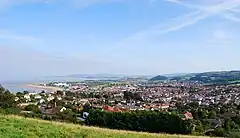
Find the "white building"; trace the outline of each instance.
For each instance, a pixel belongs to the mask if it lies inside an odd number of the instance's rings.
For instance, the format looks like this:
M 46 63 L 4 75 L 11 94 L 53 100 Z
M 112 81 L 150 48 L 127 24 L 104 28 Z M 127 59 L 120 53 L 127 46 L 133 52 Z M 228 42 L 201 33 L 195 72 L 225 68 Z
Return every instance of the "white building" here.
M 25 99 L 30 100 L 31 98 L 29 94 L 25 94 L 24 97 Z
M 53 84 L 57 87 L 69 87 L 70 85 L 66 83 L 60 83 L 62 82 L 58 83 Z
M 43 98 L 39 95 L 35 95 L 35 99 L 40 99 Z

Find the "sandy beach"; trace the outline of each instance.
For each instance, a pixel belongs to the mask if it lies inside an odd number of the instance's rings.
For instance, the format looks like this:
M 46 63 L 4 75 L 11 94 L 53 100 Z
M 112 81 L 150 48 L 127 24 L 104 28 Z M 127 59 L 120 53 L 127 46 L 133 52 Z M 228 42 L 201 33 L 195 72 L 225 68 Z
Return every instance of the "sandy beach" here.
M 63 91 L 63 88 L 54 87 L 48 86 L 40 86 L 40 84 L 27 84 L 23 86 L 25 87 L 32 88 L 44 90 L 44 91 L 49 92 Z

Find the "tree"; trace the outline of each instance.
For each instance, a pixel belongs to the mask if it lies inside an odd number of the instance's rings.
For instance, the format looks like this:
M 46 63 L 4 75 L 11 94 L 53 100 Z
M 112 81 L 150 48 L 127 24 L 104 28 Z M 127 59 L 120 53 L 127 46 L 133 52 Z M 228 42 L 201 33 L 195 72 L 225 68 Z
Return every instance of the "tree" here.
M 34 95 L 30 95 L 31 101 L 32 102 L 36 102 L 35 96 Z
M 240 105 L 238 105 L 237 108 L 237 110 L 240 110 Z
M 189 106 L 195 109 L 198 109 L 199 107 L 199 103 L 197 102 L 193 102 L 189 103 Z
M 133 99 L 134 95 L 132 92 L 124 91 L 124 99 L 129 100 Z
M 204 109 L 199 109 L 198 111 L 198 115 L 200 120 L 205 119 L 207 118 L 207 114 L 208 114 L 206 110 Z
M 192 133 L 194 126 L 192 121 L 190 120 L 184 120 L 179 116 L 175 114 L 171 114 L 164 112 L 146 111 L 124 112 L 107 112 L 94 109 L 93 109 L 89 111 L 89 116 L 86 118 L 85 123 L 89 125 L 104 127 L 115 129 L 131 130 L 136 131 L 141 131 L 159 133 L 161 132 L 175 134 L 188 134 Z
M 89 92 L 88 98 L 94 98 L 94 93 L 92 91 L 90 94 Z
M 220 128 L 216 128 L 211 135 L 213 136 L 222 137 L 227 137 L 228 135 L 228 134 L 223 128 L 219 127 Z
M 231 118 L 234 122 L 240 126 L 240 116 L 238 115 L 235 116 Z
M 24 95 L 29 94 L 29 92 L 27 91 L 23 91 Z
M 20 92 L 18 92 L 17 91 L 16 96 L 20 98 L 24 96 L 24 93 Z
M 212 118 L 211 119 L 216 117 L 216 111 L 212 110 L 208 113 L 208 118 Z
M 134 93 L 133 95 L 133 99 L 141 101 L 143 100 L 140 93 Z
M 204 128 L 201 122 L 198 120 L 197 122 L 196 120 L 195 126 L 196 124 L 195 128 L 195 132 L 199 133 L 197 134 L 202 134 L 204 130 Z
M 71 97 L 75 95 L 71 92 L 69 91 L 68 91 L 65 93 L 67 94 L 65 95 Z
M 31 104 L 27 106 L 26 105 L 25 110 L 34 112 L 35 113 L 40 113 L 41 112 L 38 106 L 36 105 Z
M 85 112 L 89 112 L 87 111 L 91 110 L 91 105 L 88 103 L 86 103 L 83 107 L 83 111 Z
M 68 109 L 66 110 L 65 110 L 62 112 L 57 113 L 57 117 L 62 120 L 64 120 L 69 122 L 73 122 L 73 123 L 77 122 L 77 120 L 74 116 L 74 112 L 73 114 L 72 110 Z
M 58 89 L 57 94 L 58 95 L 63 96 L 64 94 L 64 92 L 63 91 L 59 91 Z
M 234 129 L 237 129 L 238 127 L 230 118 L 228 119 L 226 119 L 223 126 L 224 129 L 229 132 Z
M 0 92 L 5 92 L 5 90 L 0 84 Z
M 12 94 L 8 91 L 2 91 L 4 92 L 0 92 L 0 107 L 5 108 L 11 108 L 16 106 L 15 99 L 15 95 Z
M 106 94 L 102 96 L 106 99 L 107 99 L 110 97 Z

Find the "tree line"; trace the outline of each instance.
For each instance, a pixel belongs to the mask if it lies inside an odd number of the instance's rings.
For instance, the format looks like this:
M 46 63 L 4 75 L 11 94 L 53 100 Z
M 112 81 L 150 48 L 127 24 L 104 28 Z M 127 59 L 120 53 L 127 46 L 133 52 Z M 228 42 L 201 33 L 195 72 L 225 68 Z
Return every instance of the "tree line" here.
M 161 133 L 178 134 L 191 134 L 194 128 L 194 124 L 189 120 L 183 120 L 180 116 L 166 112 L 147 111 L 143 111 L 121 112 L 107 112 L 95 109 L 90 110 L 90 111 L 85 123 L 88 125 L 93 126 L 97 126 L 109 128 L 114 129 L 128 130 L 137 131 L 142 131 L 154 133 L 158 133 L 163 132 Z

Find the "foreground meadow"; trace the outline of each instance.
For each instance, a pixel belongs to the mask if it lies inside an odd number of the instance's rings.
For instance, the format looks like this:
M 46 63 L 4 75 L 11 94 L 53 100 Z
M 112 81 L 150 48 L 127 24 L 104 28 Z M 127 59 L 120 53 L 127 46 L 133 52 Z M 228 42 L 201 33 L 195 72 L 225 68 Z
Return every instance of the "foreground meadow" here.
M 40 137 L 47 138 L 194 138 L 194 136 L 172 135 L 162 134 L 158 134 L 142 133 L 138 132 L 122 131 L 106 129 L 94 127 L 89 127 L 71 124 L 55 122 L 46 121 L 42 120 L 27 118 L 16 116 L 6 116 L 0 115 L 0 137 L 3 138 L 36 138 Z

